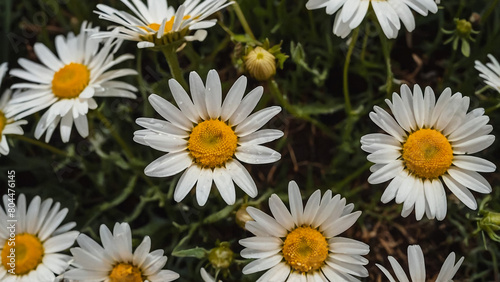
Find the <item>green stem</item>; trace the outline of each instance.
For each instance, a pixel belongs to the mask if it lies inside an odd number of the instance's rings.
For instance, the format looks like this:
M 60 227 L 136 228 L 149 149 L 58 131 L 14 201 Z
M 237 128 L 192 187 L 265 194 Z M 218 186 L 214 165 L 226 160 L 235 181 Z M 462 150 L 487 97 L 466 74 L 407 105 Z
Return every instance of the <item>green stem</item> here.
M 342 187 L 353 180 L 354 179 L 358 178 L 358 176 L 368 169 L 374 163 L 368 162 L 366 162 L 366 163 L 351 174 L 347 176 L 342 180 L 335 185 L 335 187 Z
M 238 18 L 246 34 L 248 34 L 252 40 L 256 41 L 256 39 L 246 20 L 246 19 L 238 3 L 234 0 L 232 2 L 233 4 L 234 2 L 233 7 Z
M 62 150 L 56 148 L 48 144 L 35 139 L 32 139 L 22 135 L 18 135 L 12 134 L 14 135 L 9 135 L 9 137 L 12 137 L 25 142 L 33 144 L 40 147 L 48 150 L 56 154 L 66 157 L 77 157 L 78 159 L 78 156 L 72 156 L 70 155 L 66 152 Z
M 444 72 L 442 81 L 440 83 L 440 87 L 438 88 L 442 89 L 444 85 L 443 84 L 444 82 L 448 82 L 449 80 L 449 78 L 455 68 L 455 64 L 454 63 L 456 56 L 457 50 L 458 48 L 452 50 L 452 53 L 449 60 L 448 61 L 447 67 Z
M 359 33 L 359 27 L 355 29 L 354 29 L 349 46 L 345 61 L 343 73 L 343 89 L 345 104 L 345 112 L 349 117 L 352 113 L 352 108 L 350 100 L 348 79 L 349 71 L 348 73 L 351 57 L 354 49 Z
M 392 90 L 393 75 L 391 65 L 390 55 L 391 49 L 389 42 L 389 41 L 383 32 L 380 27 L 378 33 L 381 41 L 384 58 L 386 66 L 386 73 L 387 77 L 386 82 L 386 87 L 387 97 L 390 97 Z
M 96 114 L 99 119 L 110 132 L 113 137 L 121 147 L 123 150 L 129 162 L 131 162 L 134 158 L 131 150 L 126 143 L 121 137 L 118 131 L 113 126 L 111 122 L 98 110 L 94 112 L 96 113 Z
M 489 108 L 485 110 L 485 114 L 489 114 L 496 110 L 500 108 L 500 103 L 496 104 L 496 105 Z
M 306 114 L 299 112 L 298 108 L 290 104 L 285 96 L 281 92 L 275 80 L 271 78 L 268 83 L 271 93 L 285 109 L 287 112 L 297 118 L 305 120 L 322 130 L 324 134 L 332 138 L 336 138 L 333 132 L 328 126 L 313 118 Z
M 494 0 L 488 9 L 484 14 L 481 19 L 481 22 L 486 23 L 487 21 L 487 20 L 496 7 L 498 3 L 498 0 Z
M 179 63 L 175 46 L 168 45 L 161 49 L 164 55 L 169 66 L 169 68 L 173 78 L 179 82 L 183 88 L 187 90 L 188 86 L 182 74 L 182 71 L 180 67 Z

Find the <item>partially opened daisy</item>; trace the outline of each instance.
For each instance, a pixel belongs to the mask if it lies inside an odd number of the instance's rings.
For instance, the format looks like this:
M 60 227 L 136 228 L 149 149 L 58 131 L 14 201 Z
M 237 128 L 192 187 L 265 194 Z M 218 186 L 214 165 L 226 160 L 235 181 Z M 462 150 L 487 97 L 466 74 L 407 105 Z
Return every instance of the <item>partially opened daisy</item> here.
M 311 195 L 304 208 L 299 187 L 295 182 L 291 181 L 288 188 L 290 212 L 280 198 L 275 193 L 269 198 L 269 206 L 273 217 L 253 207 L 248 207 L 247 212 L 255 219 L 246 223 L 246 229 L 256 236 L 238 241 L 244 248 L 241 252 L 242 257 L 256 260 L 251 262 L 243 268 L 243 273 L 248 274 L 268 270 L 256 281 L 360 281 L 354 276 L 363 277 L 368 277 L 368 270 L 364 267 L 369 261 L 361 256 L 369 253 L 369 245 L 356 240 L 337 236 L 354 224 L 361 214 L 361 211 L 353 212 L 354 204 L 346 204 L 346 199 L 337 194 L 332 198 L 332 193 L 329 189 L 322 197 L 319 189 Z
M 450 88 L 446 88 L 436 102 L 435 94 L 431 88 L 427 87 L 424 94 L 418 85 L 414 86 L 413 93 L 407 85 L 401 85 L 401 97 L 394 92 L 392 101 L 386 100 L 394 117 L 378 106 L 370 114 L 370 119 L 388 134 L 378 133 L 365 135 L 361 139 L 362 149 L 369 153 L 368 160 L 375 163 L 371 168 L 372 173 L 368 179 L 370 184 L 377 184 L 392 180 L 382 195 L 381 202 L 386 203 L 395 198 L 396 203 L 403 203 L 402 216 L 406 217 L 415 209 L 416 219 L 420 220 L 424 213 L 430 219 L 444 220 L 447 212 L 447 201 L 443 183 L 469 208 L 476 209 L 478 204 L 469 189 L 484 194 L 490 193 L 492 189 L 487 180 L 477 172 L 493 172 L 497 167 L 491 162 L 471 155 L 488 147 L 494 142 L 495 136 L 489 134 L 492 130 L 492 126 L 488 125 L 489 117 L 484 115 L 484 109 L 479 108 L 467 113 L 470 100 L 459 93 L 452 94 Z
M 489 54 L 488 53 L 488 58 L 492 61 L 490 62 L 485 65 L 476 59 L 475 64 L 475 68 L 480 72 L 479 76 L 485 79 L 485 83 L 487 84 L 497 91 L 500 92 L 500 65 L 499 63 L 493 55 Z
M 258 194 L 256 186 L 250 175 L 240 161 L 252 164 L 264 164 L 278 161 L 282 156 L 276 151 L 260 145 L 284 136 L 282 131 L 270 129 L 258 130 L 282 110 L 277 106 L 266 108 L 250 115 L 263 93 L 263 88 L 259 86 L 251 91 L 243 98 L 247 81 L 246 76 L 242 76 L 234 83 L 223 102 L 220 78 L 215 70 L 210 70 L 205 85 L 197 73 L 191 72 L 189 77 L 192 100 L 176 80 L 169 80 L 170 89 L 179 109 L 166 100 L 155 94 L 149 97 L 150 104 L 167 121 L 150 118 L 139 118 L 136 122 L 145 129 L 134 132 L 134 141 L 167 153 L 147 166 L 144 171 L 146 175 L 154 177 L 168 177 L 184 171 L 175 188 L 174 200 L 178 202 L 185 198 L 196 183 L 196 196 L 198 204 L 202 206 L 206 203 L 213 183 L 214 182 L 222 198 L 230 205 L 235 203 L 235 189 L 233 181 L 246 193 L 253 198 Z
M 9 147 L 6 135 L 11 134 L 15 134 L 20 135 L 24 134 L 24 130 L 20 127 L 28 122 L 24 120 L 20 120 L 16 121 L 5 113 L 7 109 L 7 105 L 10 99 L 11 95 L 11 90 L 7 89 L 9 90 L 4 91 L 0 99 L 0 155 L 7 155 L 9 152 Z M 0 87 L 7 69 L 7 63 L 2 63 L 0 66 Z
M 136 70 L 126 69 L 108 70 L 115 65 L 135 57 L 129 54 L 122 55 L 115 59 L 113 56 L 121 42 L 111 38 L 101 43 L 101 40 L 89 38 L 92 33 L 99 29 L 91 29 L 91 24 L 83 22 L 79 36 L 69 32 L 67 37 L 60 35 L 55 38 L 55 46 L 59 57 L 55 56 L 43 43 L 34 44 L 34 52 L 43 65 L 22 58 L 17 61 L 24 69 L 14 69 L 10 71 L 11 75 L 27 80 L 29 83 L 18 83 L 13 85 L 12 89 L 23 89 L 23 91 L 14 94 L 6 113 L 19 119 L 44 109 L 49 108 L 42 116 L 35 129 L 35 138 L 39 138 L 46 132 L 45 142 L 49 141 L 58 124 L 61 123 L 60 130 L 62 142 L 68 142 L 74 122 L 79 134 L 83 137 L 88 137 L 88 127 L 87 114 L 89 109 L 94 109 L 98 106 L 93 97 L 116 97 L 133 98 L 137 96 L 132 92 L 137 90 L 134 86 L 114 79 L 124 76 L 137 74 Z
M 79 281 L 122 281 L 139 282 L 144 281 L 157 282 L 166 282 L 176 280 L 180 275 L 170 270 L 162 270 L 167 261 L 167 257 L 163 255 L 164 251 L 160 249 L 150 252 L 151 242 L 149 236 L 146 236 L 138 247 L 132 253 L 132 236 L 130 227 L 128 223 L 115 223 L 113 233 L 103 224 L 100 228 L 100 235 L 102 242 L 102 246 L 84 234 L 79 235 L 77 241 L 80 247 L 72 248 L 73 260 L 72 264 L 75 268 L 68 271 L 64 274 L 64 279 L 73 279 Z
M 168 6 L 167 0 L 148 0 L 146 5 L 140 0 L 121 0 L 133 13 L 134 15 L 124 11 L 120 11 L 116 9 L 103 4 L 98 4 L 96 13 L 103 19 L 113 22 L 117 24 L 118 34 L 111 32 L 99 32 L 96 37 L 106 37 L 110 36 L 122 38 L 127 40 L 138 41 L 137 47 L 141 48 L 165 45 L 179 40 L 192 41 L 202 41 L 206 38 L 207 34 L 206 28 L 210 28 L 216 24 L 216 19 L 206 20 L 209 16 L 231 4 L 224 0 L 187 0 L 175 10 L 172 6 Z
M 412 282 L 423 282 L 428 281 L 426 278 L 426 272 L 424 255 L 419 245 L 410 245 L 407 250 L 408 260 L 408 265 L 410 276 Z M 451 281 L 461 265 L 465 257 L 461 257 L 455 265 L 455 253 L 453 252 L 448 255 L 435 281 L 436 282 L 447 282 Z M 396 277 L 396 280 L 388 270 L 379 264 L 375 264 L 384 274 L 388 278 L 390 282 L 406 282 L 410 281 L 405 273 L 402 266 L 398 263 L 394 257 L 390 256 L 388 258 Z
M 71 256 L 61 253 L 72 246 L 79 233 L 78 231 L 70 231 L 77 223 L 70 222 L 60 226 L 68 212 L 68 208 L 60 209 L 60 202 L 54 204 L 51 198 L 42 201 L 38 195 L 27 206 L 24 194 L 20 194 L 17 200 L 10 194 L 3 196 L 3 203 L 5 210 L 0 208 L 0 221 L 3 228 L 0 228 L 0 242 L 1 254 L 0 281 L 54 281 L 55 275 L 64 272 L 69 265 Z
M 370 4 L 384 33 L 387 38 L 396 38 L 399 30 L 401 29 L 401 25 L 400 20 L 404 24 L 407 30 L 411 32 L 415 29 L 415 20 L 413 15 L 411 9 L 424 16 L 427 16 L 429 11 L 435 14 L 438 10 L 437 4 L 432 0 L 345 0 L 309 0 L 306 4 L 306 8 L 310 10 L 322 8 L 326 8 L 326 13 L 331 15 L 337 13 L 335 19 L 333 29 L 334 34 L 343 38 L 347 37 L 351 31 L 359 26 L 365 17 Z

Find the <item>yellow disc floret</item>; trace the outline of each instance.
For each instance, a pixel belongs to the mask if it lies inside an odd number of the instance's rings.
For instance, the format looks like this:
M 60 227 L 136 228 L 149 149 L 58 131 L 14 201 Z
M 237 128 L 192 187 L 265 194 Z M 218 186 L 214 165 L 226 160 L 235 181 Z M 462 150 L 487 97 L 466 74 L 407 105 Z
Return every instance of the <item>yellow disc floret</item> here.
M 143 280 L 142 274 L 139 268 L 130 264 L 125 263 L 121 263 L 114 266 L 109 276 L 109 281 L 112 282 L 142 282 Z
M 5 270 L 14 269 L 14 273 L 17 275 L 24 275 L 37 268 L 37 267 L 42 261 L 44 253 L 44 249 L 40 240 L 34 235 L 26 233 L 22 233 L 15 236 L 13 240 L 7 240 L 4 246 L 1 254 L 2 264 Z
M 237 137 L 232 128 L 220 120 L 213 119 L 204 121 L 194 127 L 189 137 L 188 144 L 188 149 L 192 157 L 197 164 L 203 167 L 213 168 L 224 165 L 227 161 L 231 159 L 235 152 L 237 147 Z
M 0 141 L 2 138 L 2 134 L 3 130 L 7 124 L 7 120 L 3 112 L 0 109 Z
M 164 34 L 168 33 L 172 31 L 174 22 L 175 20 L 175 16 L 172 16 L 165 24 L 164 30 Z M 162 24 L 152 23 L 147 26 L 148 27 L 157 32 L 158 32 Z M 192 16 L 187 15 L 183 17 L 183 20 L 186 20 L 190 18 Z M 146 28 L 144 27 L 140 27 L 143 29 L 147 31 L 150 31 Z
M 286 261 L 294 270 L 302 272 L 309 272 L 317 270 L 321 268 L 328 256 L 329 249 L 327 240 L 322 233 L 315 229 L 308 226 L 303 227 L 298 227 L 287 235 L 282 249 L 283 255 Z
M 453 151 L 450 143 L 446 137 L 441 133 L 433 129 L 421 129 L 409 135 L 407 140 L 403 145 L 402 155 L 405 166 L 410 172 L 421 178 L 434 179 L 444 174 L 448 170 L 452 163 L 453 159 Z
M 52 90 L 55 96 L 62 99 L 69 99 L 78 97 L 83 90 L 88 86 L 90 79 L 90 72 L 86 66 L 82 64 L 76 63 L 70 63 L 57 71 L 54 75 L 52 82 Z

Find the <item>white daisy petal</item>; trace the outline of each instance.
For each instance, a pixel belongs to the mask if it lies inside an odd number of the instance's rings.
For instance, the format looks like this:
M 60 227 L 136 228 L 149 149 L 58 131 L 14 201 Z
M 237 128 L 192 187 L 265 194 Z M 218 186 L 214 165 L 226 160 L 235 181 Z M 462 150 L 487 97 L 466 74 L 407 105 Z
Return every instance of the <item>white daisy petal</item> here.
M 227 121 L 236 110 L 240 104 L 244 94 L 246 88 L 247 82 L 247 78 L 244 76 L 240 76 L 228 92 L 226 97 L 222 105 L 221 114 L 221 121 Z
M 261 164 L 272 163 L 277 161 L 281 159 L 281 154 L 270 148 L 259 145 L 255 145 L 253 146 L 242 146 L 237 149 L 235 153 L 236 158 L 241 161 L 246 163 L 255 164 Z
M 181 202 L 190 191 L 198 180 L 199 177 L 201 173 L 201 168 L 196 165 L 191 165 L 182 175 L 177 184 L 174 193 L 174 200 L 177 202 Z
M 221 84 L 218 74 L 215 70 L 210 70 L 207 77 L 206 87 L 205 100 L 208 114 L 210 118 L 215 119 L 219 117 L 221 112 L 222 95 Z
M 191 165 L 192 161 L 187 152 L 178 152 L 174 153 L 167 154 L 157 159 L 150 164 L 144 169 L 144 173 L 149 176 L 156 177 L 164 177 L 174 175 L 182 171 Z
M 201 171 L 197 181 L 196 188 L 196 197 L 197 201 L 200 206 L 204 206 L 208 199 L 210 191 L 212 184 L 213 177 L 213 173 L 211 169 L 201 169 Z
M 230 174 L 226 172 L 226 169 L 220 168 L 215 168 L 213 172 L 213 179 L 216 186 L 221 196 L 228 205 L 231 205 L 235 203 L 235 198 L 236 198 L 234 185 L 232 180 Z

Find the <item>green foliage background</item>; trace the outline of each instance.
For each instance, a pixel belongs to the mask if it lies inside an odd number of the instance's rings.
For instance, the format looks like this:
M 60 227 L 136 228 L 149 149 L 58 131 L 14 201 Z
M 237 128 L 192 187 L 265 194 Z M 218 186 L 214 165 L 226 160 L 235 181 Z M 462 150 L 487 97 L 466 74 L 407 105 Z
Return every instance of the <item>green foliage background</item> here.
M 424 17 L 416 14 L 417 28 L 410 34 L 403 29 L 396 40 L 382 42 L 372 21 L 367 20 L 361 25 L 360 36 L 353 50 L 348 79 L 354 116 L 346 117 L 343 93 L 343 70 L 348 46 L 344 40 L 332 34 L 333 16 L 326 15 L 323 9 L 309 12 L 305 7 L 306 0 L 238 0 L 239 4 L 255 36 L 262 41 L 267 37 L 273 45 L 282 42 L 282 51 L 291 56 L 274 77 L 282 94 L 271 91 L 269 84 L 250 80 L 247 92 L 260 84 L 266 88 L 258 108 L 279 104 L 285 109 L 267 126 L 285 131 L 285 137 L 268 145 L 282 153 L 282 159 L 275 164 L 247 166 L 259 189 L 258 198 L 250 199 L 237 188 L 237 203 L 228 207 L 213 188 L 207 205 L 199 207 L 191 193 L 180 204 L 173 201 L 173 190 L 180 175 L 168 178 L 148 178 L 143 173 L 144 167 L 163 153 L 132 142 L 133 131 L 140 129 L 134 122 L 136 118 L 156 116 L 146 99 L 152 92 L 173 101 L 167 82 L 171 77 L 162 53 L 136 49 L 135 42 L 124 42 L 119 53 L 135 53 L 136 59 L 122 63 L 121 67 L 136 68 L 141 75 L 125 79 L 139 88 L 138 100 L 98 98 L 99 108 L 89 114 L 90 137 L 83 139 L 74 132 L 69 143 L 63 144 L 56 132 L 49 143 L 59 151 L 47 149 L 14 137 L 10 137 L 11 153 L 0 158 L 0 183 L 6 183 L 7 170 L 16 170 L 17 193 L 25 193 L 29 200 L 36 195 L 53 198 L 71 211 L 66 220 L 77 222 L 77 229 L 99 241 L 98 225 L 127 221 L 131 224 L 136 246 L 148 234 L 152 239 L 153 248 L 164 249 L 169 260 L 166 267 L 181 274 L 179 281 L 200 281 L 199 270 L 201 266 L 214 273 L 204 253 L 226 240 L 235 254 L 235 262 L 218 276 L 225 281 L 255 281 L 261 274 L 243 276 L 240 272 L 246 261 L 240 257 L 238 240 L 252 235 L 235 224 L 235 212 L 244 205 L 254 205 L 268 212 L 267 198 L 275 192 L 287 203 L 287 186 L 290 179 L 298 182 L 305 199 L 317 189 L 339 193 L 363 213 L 357 224 L 343 234 L 371 245 L 368 281 L 384 280 L 374 263 L 388 265 L 387 256 L 391 255 L 406 266 L 406 249 L 409 244 L 420 244 L 425 254 L 428 278 L 435 278 L 448 253 L 452 251 L 466 257 L 454 281 L 499 281 L 499 243 L 475 233 L 477 211 L 470 211 L 448 191 L 448 215 L 443 222 L 424 219 L 417 223 L 413 213 L 406 219 L 400 217 L 401 205 L 380 203 L 380 197 L 387 184 L 371 185 L 367 183 L 369 163 L 359 144 L 361 135 L 380 131 L 367 116 L 375 104 L 386 108 L 384 101 L 392 91 L 399 92 L 399 85 L 394 82 L 389 90 L 385 87 L 387 75 L 383 44 L 390 48 L 390 62 L 394 78 L 403 83 L 430 86 L 439 94 L 446 86 L 471 98 L 471 108 L 485 107 L 496 136 L 500 127 L 500 94 L 494 90 L 486 89 L 474 66 L 474 59 L 485 63 L 488 52 L 500 59 L 500 6 L 497 1 L 444 1 L 438 13 Z M 54 50 L 54 36 L 78 31 L 82 21 L 86 20 L 103 29 L 110 23 L 98 19 L 92 11 L 99 2 L 127 11 L 119 0 L 86 1 L 72 0 L 2 0 L 0 4 L 1 35 L 0 58 L 12 68 L 17 67 L 17 58 L 35 59 L 32 47 L 35 42 L 42 42 Z M 209 34 L 205 42 L 188 44 L 179 56 L 184 73 L 195 70 L 205 79 L 209 69 L 219 71 L 225 93 L 241 74 L 233 63 L 247 38 L 232 6 L 216 14 L 218 25 L 208 30 Z M 474 12 L 480 17 L 472 26 L 479 31 L 468 58 L 443 43 L 447 38 L 440 29 L 454 29 L 453 18 L 470 18 Z M 494 187 L 487 209 L 500 212 L 500 174 L 496 172 L 484 175 Z M 490 148 L 477 154 L 499 165 L 499 145 L 496 141 Z M 24 127 L 26 137 L 33 138 L 35 125 L 41 113 L 28 117 L 29 124 Z M 12 78 L 6 78 L 3 86 L 17 82 Z M 479 203 L 486 196 L 474 193 Z M 179 1 L 168 1 L 176 8 Z

